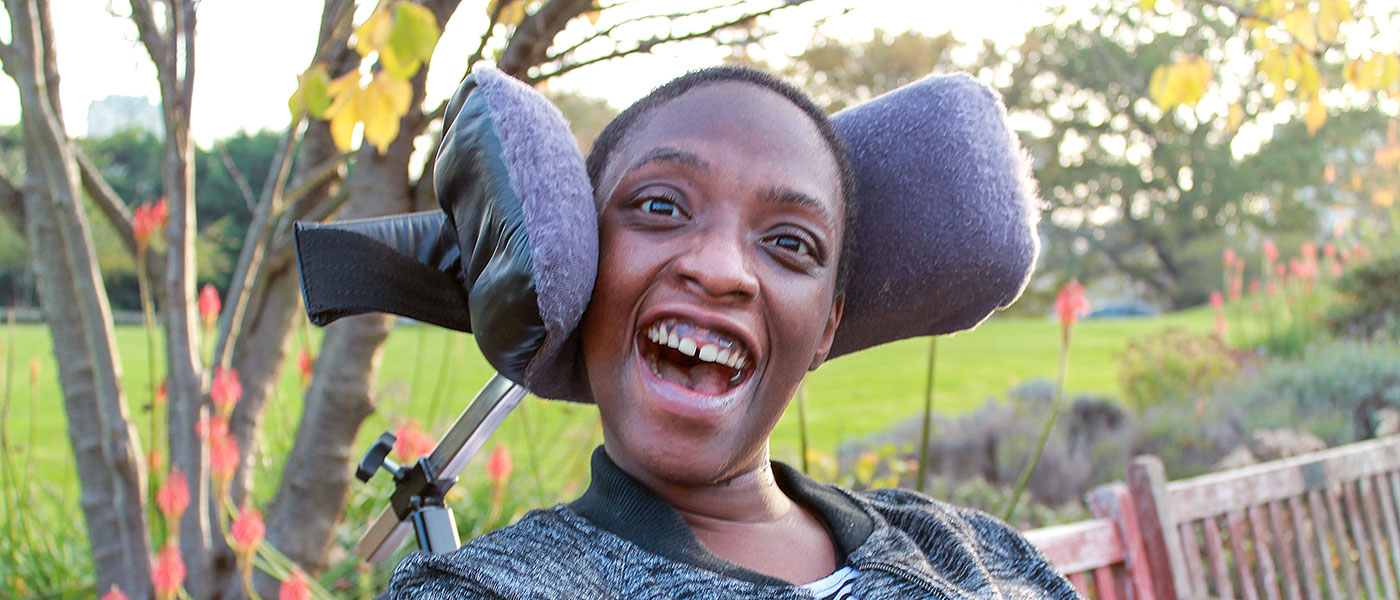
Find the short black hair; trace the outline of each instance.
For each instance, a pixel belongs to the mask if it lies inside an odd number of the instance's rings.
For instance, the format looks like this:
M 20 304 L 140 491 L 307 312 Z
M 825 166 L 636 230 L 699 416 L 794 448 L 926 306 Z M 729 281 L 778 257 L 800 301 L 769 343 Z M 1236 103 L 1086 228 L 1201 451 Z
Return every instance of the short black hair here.
M 805 113 L 815 125 L 834 158 L 838 168 L 843 206 L 843 223 L 842 244 L 839 252 L 836 290 L 839 294 L 844 289 L 853 252 L 853 226 L 858 209 L 854 173 L 845 145 L 827 115 L 804 93 L 792 85 L 766 72 L 746 67 L 726 65 L 689 72 L 657 88 L 631 105 L 609 122 L 594 141 L 586 160 L 587 173 L 595 188 L 600 185 L 604 170 L 611 155 L 633 127 L 639 125 L 649 112 L 695 88 L 717 83 L 730 82 L 748 83 L 768 89 L 780 94 Z

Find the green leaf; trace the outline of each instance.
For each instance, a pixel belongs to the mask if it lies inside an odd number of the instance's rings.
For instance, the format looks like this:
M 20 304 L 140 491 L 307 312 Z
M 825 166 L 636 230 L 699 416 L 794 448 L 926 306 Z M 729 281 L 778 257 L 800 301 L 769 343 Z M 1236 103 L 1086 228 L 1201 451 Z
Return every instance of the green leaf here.
M 388 45 L 397 59 L 406 65 L 411 64 L 415 70 L 420 63 L 429 61 L 441 33 L 435 16 L 430 10 L 420 5 L 402 0 L 395 5 L 395 16 L 392 28 L 389 34 Z

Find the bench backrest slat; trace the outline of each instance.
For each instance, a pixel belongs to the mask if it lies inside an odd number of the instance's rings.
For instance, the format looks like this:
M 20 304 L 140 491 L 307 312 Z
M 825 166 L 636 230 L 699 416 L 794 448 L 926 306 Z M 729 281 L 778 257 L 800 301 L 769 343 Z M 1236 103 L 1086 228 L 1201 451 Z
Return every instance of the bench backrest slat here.
M 1300 600 L 1304 598 L 1400 598 L 1400 456 L 1400 437 L 1391 437 L 1168 483 L 1158 459 L 1141 456 L 1128 471 L 1130 485 L 1158 598 L 1218 597 L 1251 600 Z

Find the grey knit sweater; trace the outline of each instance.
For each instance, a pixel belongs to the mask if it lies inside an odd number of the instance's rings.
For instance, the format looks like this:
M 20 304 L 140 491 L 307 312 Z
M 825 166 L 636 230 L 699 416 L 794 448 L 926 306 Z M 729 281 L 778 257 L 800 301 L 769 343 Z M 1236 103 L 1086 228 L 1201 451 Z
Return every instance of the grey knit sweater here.
M 717 599 L 724 598 L 813 600 L 810 593 L 791 583 L 740 567 L 709 552 L 675 510 L 614 465 L 600 448 L 593 455 L 591 488 L 579 499 L 568 504 L 531 512 L 514 525 L 489 533 L 448 555 L 412 554 L 401 563 L 391 578 L 389 597 L 396 599 L 502 598 L 521 599 Z M 868 600 L 919 598 L 954 599 L 1074 599 L 1080 596 L 1026 540 L 1000 521 L 980 512 L 956 508 L 909 491 L 881 490 L 856 494 L 840 488 L 818 484 L 785 465 L 774 462 L 774 475 L 783 491 L 823 520 L 846 558 L 846 564 L 860 571 L 852 597 Z

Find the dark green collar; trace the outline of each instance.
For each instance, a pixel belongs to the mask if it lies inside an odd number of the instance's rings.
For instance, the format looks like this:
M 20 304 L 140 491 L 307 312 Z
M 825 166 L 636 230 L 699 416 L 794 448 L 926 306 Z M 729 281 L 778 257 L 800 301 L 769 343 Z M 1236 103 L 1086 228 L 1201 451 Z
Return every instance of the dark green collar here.
M 707 549 L 676 510 L 654 493 L 614 464 L 600 445 L 591 458 L 591 482 L 588 490 L 568 506 L 601 529 L 608 531 L 658 556 L 708 570 L 730 578 L 766 585 L 786 585 L 790 582 L 744 568 L 725 560 Z M 772 467 L 777 484 L 788 496 L 821 519 L 844 555 L 848 556 L 864 543 L 875 528 L 874 520 L 850 498 L 836 488 L 817 483 L 789 466 L 773 460 Z

